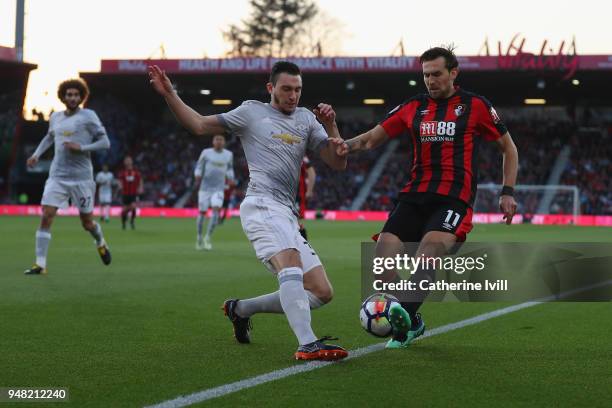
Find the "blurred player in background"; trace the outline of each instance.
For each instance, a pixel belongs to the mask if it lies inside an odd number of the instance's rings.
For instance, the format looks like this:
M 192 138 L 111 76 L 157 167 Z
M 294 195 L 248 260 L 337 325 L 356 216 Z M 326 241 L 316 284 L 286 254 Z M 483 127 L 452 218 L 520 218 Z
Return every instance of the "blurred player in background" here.
M 316 179 L 316 172 L 309 159 L 305 156 L 302 162 L 302 165 L 300 171 L 300 175 L 297 198 L 297 204 L 299 208 L 298 220 L 303 220 L 305 219 L 305 213 L 308 201 L 312 198 Z M 299 233 L 306 239 L 308 239 L 306 229 L 301 221 L 300 221 L 299 228 L 300 228 Z
M 197 219 L 197 234 L 196 249 L 212 250 L 211 240 L 212 234 L 219 220 L 219 210 L 223 204 L 226 181 L 230 184 L 234 184 L 233 154 L 229 150 L 225 149 L 225 135 L 218 134 L 213 137 L 212 144 L 212 148 L 203 149 L 196 164 L 194 172 L 195 178 L 195 184 L 198 188 L 198 203 L 199 213 Z M 206 233 L 202 238 L 203 224 L 208 208 L 212 208 L 212 214 L 207 226 Z
M 130 155 L 124 158 L 124 169 L 119 174 L 120 185 L 122 197 L 122 204 L 123 206 L 121 215 L 122 225 L 122 229 L 126 230 L 126 225 L 129 213 L 130 219 L 130 225 L 132 230 L 135 229 L 136 205 L 140 194 L 144 193 L 143 181 L 140 172 L 133 165 L 133 161 Z
M 346 357 L 348 353 L 341 347 L 324 343 L 329 337 L 316 338 L 311 326 L 311 309 L 315 309 L 332 300 L 333 291 L 321 262 L 315 251 L 299 233 L 296 205 L 295 201 L 301 164 L 307 150 L 320 156 L 325 163 L 338 171 L 346 168 L 346 158 L 337 154 L 336 147 L 342 144 L 335 121 L 335 113 L 329 105 L 320 103 L 313 112 L 298 106 L 302 88 L 300 67 L 290 62 L 280 61 L 273 66 L 267 88 L 270 95 L 270 104 L 252 100 L 246 101 L 234 110 L 218 115 L 202 116 L 182 101 L 165 73 L 157 66 L 149 67 L 150 82 L 156 91 L 163 97 L 180 124 L 196 135 L 213 135 L 229 131 L 240 138 L 249 168 L 250 180 L 246 197 L 240 206 L 240 216 L 244 231 L 254 248 L 257 256 L 278 279 L 279 291 L 248 299 L 228 299 L 222 307 L 233 326 L 235 339 L 241 343 L 250 343 L 251 316 L 257 313 L 284 313 L 299 343 L 295 358 L 307 360 L 315 359 L 334 360 Z
M 232 195 L 236 186 L 236 180 L 232 183 L 226 183 L 224 191 L 224 198 L 222 206 L 219 213 L 219 219 L 218 224 L 221 225 L 224 221 L 230 212 L 229 210 L 229 206 Z
M 36 233 L 36 263 L 23 273 L 30 275 L 47 274 L 47 257 L 51 236 L 51 227 L 58 208 L 65 207 L 69 200 L 78 208 L 82 226 L 94 237 L 98 252 L 104 264 L 108 265 L 111 261 L 111 255 L 100 225 L 93 218 L 93 213 L 96 185 L 93 178 L 93 169 L 90 152 L 107 149 L 111 146 L 105 129 L 94 111 L 80 107 L 87 99 L 89 92 L 87 84 L 81 79 L 71 79 L 60 83 L 58 90 L 58 97 L 67 108 L 63 111 L 53 113 L 50 118 L 48 132 L 27 162 L 27 166 L 34 167 L 41 156 L 51 145 L 55 144 L 55 152 L 42 197 L 42 215 L 40 225 Z
M 507 224 L 511 223 L 517 206 L 513 193 L 518 167 L 518 153 L 512 138 L 489 101 L 483 97 L 453 85 L 458 73 L 458 62 L 452 48 L 433 47 L 420 56 L 424 80 L 428 93 L 416 95 L 392 110 L 382 122 L 371 130 L 347 141 L 339 150 L 338 154 L 373 149 L 388 140 L 407 133 L 412 142 L 412 169 L 410 179 L 399 194 L 397 205 L 391 212 L 377 240 L 376 256 L 393 257 L 403 252 L 403 243 L 418 242 L 417 257 L 440 257 L 450 252 L 457 242 L 463 242 L 472 228 L 472 207 L 477 190 L 478 144 L 482 141 L 495 142 L 503 154 L 503 188 L 500 194 L 499 204 Z M 386 348 L 405 348 L 413 339 L 424 334 L 425 325 L 418 311 L 429 291 L 419 289 L 413 292 L 413 300 L 391 308 L 390 317 L 393 328 L 393 338 L 387 342 Z M 435 278 L 435 269 L 418 269 L 412 278 L 418 289 L 423 281 L 433 282 Z
M 100 221 L 109 222 L 110 218 L 110 208 L 112 201 L 112 189 L 114 178 L 113 174 L 109 170 L 108 165 L 104 164 L 101 171 L 96 174 L 95 181 L 98 186 L 98 197 L 100 209 Z

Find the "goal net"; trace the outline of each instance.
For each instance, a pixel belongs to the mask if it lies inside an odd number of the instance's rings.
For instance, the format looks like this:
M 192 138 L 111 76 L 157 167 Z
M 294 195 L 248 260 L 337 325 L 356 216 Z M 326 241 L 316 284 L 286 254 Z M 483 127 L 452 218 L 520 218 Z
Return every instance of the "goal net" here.
M 536 214 L 571 215 L 576 218 L 580 215 L 579 190 L 575 185 L 516 185 L 514 196 L 518 205 L 517 213 L 528 218 Z M 499 213 L 499 196 L 502 186 L 495 184 L 478 184 L 478 190 L 474 206 L 474 211 L 478 213 Z

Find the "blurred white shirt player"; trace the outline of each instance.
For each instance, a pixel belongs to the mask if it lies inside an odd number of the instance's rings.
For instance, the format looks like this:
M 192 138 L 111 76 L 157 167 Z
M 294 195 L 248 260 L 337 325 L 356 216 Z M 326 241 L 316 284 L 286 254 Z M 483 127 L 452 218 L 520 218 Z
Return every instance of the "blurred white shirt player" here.
M 219 211 L 223 204 L 225 184 L 226 186 L 226 179 L 230 184 L 234 184 L 233 156 L 232 152 L 224 148 L 225 144 L 225 137 L 222 135 L 214 135 L 212 143 L 212 148 L 203 149 L 197 162 L 194 173 L 195 179 L 195 185 L 199 187 L 198 196 L 198 203 L 199 213 L 197 219 L 197 234 L 196 249 L 212 250 L 211 240 L 212 234 L 219 220 Z M 206 233 L 204 237 L 202 235 L 204 219 L 209 208 L 212 208 L 212 214 L 207 226 Z
M 114 174 L 108 170 L 108 165 L 104 164 L 102 170 L 96 174 L 95 181 L 98 186 L 98 201 L 100 208 L 100 220 L 108 223 L 110 218 L 110 208 L 112 201 L 112 191 L 114 179 Z

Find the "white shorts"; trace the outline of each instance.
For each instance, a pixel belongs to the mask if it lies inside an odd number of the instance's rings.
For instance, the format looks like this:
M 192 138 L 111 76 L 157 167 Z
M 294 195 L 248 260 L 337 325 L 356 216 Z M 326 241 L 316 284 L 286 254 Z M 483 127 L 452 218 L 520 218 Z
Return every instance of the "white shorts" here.
M 200 190 L 198 194 L 198 203 L 199 211 L 203 212 L 208 210 L 208 208 L 213 207 L 222 207 L 224 198 L 224 193 L 222 190 L 213 192 L 205 191 Z
M 68 207 L 68 202 L 70 198 L 73 205 L 77 207 L 80 213 L 85 214 L 92 213 L 94 206 L 94 200 L 96 184 L 93 180 L 89 181 L 71 181 L 49 178 L 46 181 L 41 203 L 43 205 L 51 206 L 59 208 L 64 208 Z
M 307 272 L 316 267 L 321 265 L 321 261 L 315 251 L 299 232 L 299 226 L 297 218 L 289 208 L 269 198 L 251 196 L 247 196 L 243 201 L 240 207 L 240 217 L 244 232 L 254 247 L 257 257 L 270 271 L 275 272 L 270 260 L 273 256 L 286 249 L 295 249 L 299 251 L 301 257 L 303 272 Z
M 104 192 L 100 190 L 99 191 L 98 197 L 99 199 L 99 204 L 102 205 L 107 205 L 111 204 L 112 200 L 112 194 L 108 192 Z

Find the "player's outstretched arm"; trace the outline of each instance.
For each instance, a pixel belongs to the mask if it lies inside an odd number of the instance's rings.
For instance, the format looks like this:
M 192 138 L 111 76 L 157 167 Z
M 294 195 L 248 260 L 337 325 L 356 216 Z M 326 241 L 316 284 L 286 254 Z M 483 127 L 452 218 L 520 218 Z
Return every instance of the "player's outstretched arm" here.
M 382 126 L 378 125 L 370 130 L 351 139 L 345 141 L 345 143 L 340 148 L 339 154 L 346 154 L 354 152 L 373 149 L 386 142 L 389 137 Z
M 331 168 L 335 170 L 345 170 L 347 165 L 347 156 L 338 154 L 338 149 L 345 143 L 343 139 L 339 138 L 331 138 L 331 137 L 326 140 L 326 145 L 321 148 L 319 153 L 322 160 Z
M 28 158 L 26 163 L 28 167 L 34 167 L 37 163 L 39 159 L 52 144 L 54 143 L 53 138 L 50 133 L 47 133 L 41 141 L 35 151 L 30 158 Z
M 151 85 L 165 100 L 178 122 L 183 126 L 191 133 L 197 135 L 209 135 L 222 133 L 226 130 L 215 115 L 207 116 L 203 116 L 184 103 L 180 98 L 174 89 L 170 80 L 164 71 L 161 70 L 157 65 L 147 67 Z
M 506 224 L 510 225 L 517 208 L 517 204 L 512 194 L 512 190 L 516 183 L 518 168 L 518 151 L 509 133 L 507 132 L 500 138 L 496 142 L 503 155 L 503 180 L 504 192 L 503 190 L 499 201 L 500 209 L 503 213 Z

